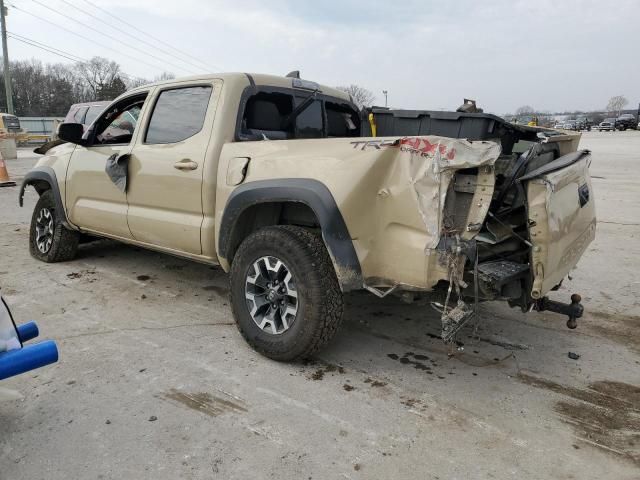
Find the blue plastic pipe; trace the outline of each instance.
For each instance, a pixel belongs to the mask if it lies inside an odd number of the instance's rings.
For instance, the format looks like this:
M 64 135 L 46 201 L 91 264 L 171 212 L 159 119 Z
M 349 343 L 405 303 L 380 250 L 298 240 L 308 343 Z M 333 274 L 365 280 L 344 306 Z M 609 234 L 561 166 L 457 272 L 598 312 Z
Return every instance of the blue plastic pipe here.
M 54 363 L 58 360 L 58 351 L 55 342 L 51 340 L 47 340 L 33 345 L 26 346 L 21 349 L 0 353 L 0 380 L 8 378 L 17 375 Z
M 18 336 L 21 342 L 24 343 L 35 338 L 39 335 L 39 330 L 37 324 L 32 321 L 27 323 L 26 323 L 17 327 Z

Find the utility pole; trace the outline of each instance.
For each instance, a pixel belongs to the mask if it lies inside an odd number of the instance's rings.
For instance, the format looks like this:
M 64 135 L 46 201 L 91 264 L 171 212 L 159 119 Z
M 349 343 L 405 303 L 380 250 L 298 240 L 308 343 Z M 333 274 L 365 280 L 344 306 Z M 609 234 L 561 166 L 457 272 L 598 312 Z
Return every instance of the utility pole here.
M 13 115 L 14 111 L 12 91 L 12 85 L 10 76 L 8 54 L 7 39 L 6 22 L 5 18 L 7 10 L 4 4 L 4 0 L 0 0 L 0 18 L 3 54 L 3 67 L 6 98 L 7 112 Z
M 385 107 L 389 106 L 388 105 L 388 92 L 387 90 L 383 90 L 382 93 L 384 94 L 385 98 Z M 1 3 L 2 0 L 0 0 Z

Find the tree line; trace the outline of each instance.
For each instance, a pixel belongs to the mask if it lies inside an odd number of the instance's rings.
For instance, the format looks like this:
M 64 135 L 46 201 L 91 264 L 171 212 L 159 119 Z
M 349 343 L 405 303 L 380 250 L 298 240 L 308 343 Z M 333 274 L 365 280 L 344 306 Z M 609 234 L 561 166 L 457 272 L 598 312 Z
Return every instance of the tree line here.
M 548 111 L 541 112 L 528 105 L 524 105 L 515 110 L 515 114 L 506 114 L 505 117 L 525 118 L 533 116 L 537 116 L 539 121 L 551 124 L 555 115 L 561 114 L 563 115 L 577 117 L 589 117 L 593 123 L 599 123 L 608 116 L 617 117 L 621 114 L 625 106 L 629 103 L 627 98 L 621 94 L 610 98 L 604 110 L 599 112 L 595 111 L 586 112 L 582 111 L 566 112 L 558 112 L 554 114 Z
M 173 74 L 167 72 L 152 79 L 132 77 L 123 72 L 116 62 L 100 57 L 93 57 L 91 60 L 70 65 L 61 63 L 44 63 L 35 59 L 10 62 L 10 72 L 13 94 L 14 113 L 19 116 L 65 116 L 71 104 L 113 99 L 127 90 L 154 81 L 174 78 Z M 7 112 L 4 90 L 4 71 L 0 80 L 0 111 Z

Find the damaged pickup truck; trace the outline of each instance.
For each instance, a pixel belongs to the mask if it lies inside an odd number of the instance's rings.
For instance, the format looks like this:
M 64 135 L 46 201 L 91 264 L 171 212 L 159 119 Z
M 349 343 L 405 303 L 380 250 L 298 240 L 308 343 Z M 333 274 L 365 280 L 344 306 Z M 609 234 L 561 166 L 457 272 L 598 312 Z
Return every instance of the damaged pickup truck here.
M 222 267 L 230 276 L 231 306 L 240 332 L 256 350 L 276 360 L 291 360 L 310 355 L 331 340 L 342 321 L 343 293 L 363 288 L 379 296 L 397 294 L 408 300 L 429 298 L 441 311 L 443 339 L 448 342 L 473 315 L 479 301 L 503 300 L 524 310 L 551 310 L 568 315 L 570 328 L 582 314 L 579 295 L 566 304 L 547 300 L 546 293 L 559 287 L 594 238 L 596 222 L 589 172 L 590 154 L 578 150 L 579 134 L 509 124 L 498 117 L 484 113 L 372 110 L 360 112 L 345 93 L 291 76 L 282 77 L 236 73 L 175 80 L 135 88 L 113 101 L 85 132 L 81 124 L 63 123 L 57 132 L 64 143 L 38 151 L 46 154 L 25 177 L 19 199 L 30 184 L 40 196 L 33 213 L 29 246 L 32 256 L 48 263 L 73 259 L 83 234 L 109 238 Z

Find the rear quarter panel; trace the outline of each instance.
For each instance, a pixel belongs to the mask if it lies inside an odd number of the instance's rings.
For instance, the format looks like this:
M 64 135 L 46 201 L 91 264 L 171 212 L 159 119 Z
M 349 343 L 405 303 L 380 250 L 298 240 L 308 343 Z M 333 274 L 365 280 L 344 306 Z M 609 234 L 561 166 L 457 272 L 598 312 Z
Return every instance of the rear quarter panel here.
M 386 140 L 379 138 L 373 139 L 342 138 L 231 143 L 224 146 L 220 157 L 216 206 L 216 231 L 220 230 L 220 223 L 228 197 L 236 187 L 227 183 L 227 171 L 234 157 L 251 157 L 244 183 L 260 180 L 294 178 L 310 178 L 322 182 L 330 190 L 346 224 L 360 263 L 365 283 L 370 286 L 389 287 L 399 284 L 408 289 L 428 289 L 447 275 L 446 265 L 442 265 L 437 255 L 428 255 L 427 247 L 434 248 L 439 239 L 439 192 L 436 185 L 429 185 L 421 195 L 414 179 L 427 177 L 423 171 L 431 163 L 423 161 L 413 161 L 408 157 L 399 158 L 399 148 L 362 147 L 364 142 Z M 455 139 L 441 139 L 448 142 L 454 142 L 460 148 L 469 143 Z M 490 198 L 494 187 L 492 181 L 485 194 Z M 499 152 L 499 147 L 493 144 L 489 146 Z

